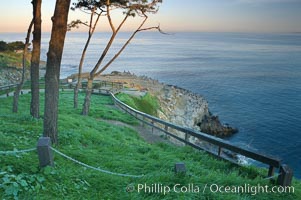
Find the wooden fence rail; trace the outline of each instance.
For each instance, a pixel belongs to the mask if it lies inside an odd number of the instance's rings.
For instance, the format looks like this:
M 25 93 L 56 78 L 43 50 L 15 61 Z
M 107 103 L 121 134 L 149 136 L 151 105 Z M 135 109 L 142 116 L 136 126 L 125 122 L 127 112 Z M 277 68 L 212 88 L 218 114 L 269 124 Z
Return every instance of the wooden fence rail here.
M 95 91 L 100 93 L 110 95 L 110 91 L 114 91 L 116 92 L 123 88 L 123 83 L 118 82 L 102 81 L 94 81 L 93 84 L 93 92 Z M 0 92 L 1 92 L 7 96 L 9 96 L 9 93 L 13 91 L 17 86 L 19 84 L 9 84 L 11 85 L 0 86 Z M 75 84 L 69 83 L 68 82 L 66 83 L 61 82 L 59 85 L 60 89 L 73 89 L 75 88 Z M 46 88 L 45 87 L 45 83 L 44 81 L 40 81 L 39 84 L 40 89 Z M 24 88 L 26 88 L 22 90 L 26 90 L 28 88 L 30 88 L 29 82 L 26 82 L 23 87 Z M 86 84 L 88 83 L 83 81 L 81 87 L 81 89 L 86 89 Z M 104 87 L 104 89 L 101 89 L 101 87 Z
M 221 158 L 222 158 L 221 153 L 223 149 L 228 150 L 234 153 L 236 153 L 268 165 L 269 166 L 268 177 L 273 176 L 275 168 L 280 168 L 281 164 L 281 160 L 280 159 L 265 155 L 255 151 L 236 146 L 227 141 L 192 129 L 180 126 L 167 122 L 155 117 L 141 112 L 130 107 L 118 99 L 111 92 L 111 95 L 116 105 L 130 114 L 139 120 L 144 124 L 151 126 L 153 128 L 157 129 L 179 141 L 191 146 L 195 148 L 200 150 L 204 150 Z M 189 141 L 190 136 L 196 138 L 202 141 L 205 141 L 213 145 L 214 145 L 218 148 L 218 152 L 216 153 L 196 144 Z M 172 129 L 183 133 L 184 137 L 182 137 L 171 132 L 170 129 Z
M 16 87 L 18 85 L 16 84 L 11 84 L 9 85 L 1 86 L 0 89 L 0 91 L 5 90 L 11 89 Z

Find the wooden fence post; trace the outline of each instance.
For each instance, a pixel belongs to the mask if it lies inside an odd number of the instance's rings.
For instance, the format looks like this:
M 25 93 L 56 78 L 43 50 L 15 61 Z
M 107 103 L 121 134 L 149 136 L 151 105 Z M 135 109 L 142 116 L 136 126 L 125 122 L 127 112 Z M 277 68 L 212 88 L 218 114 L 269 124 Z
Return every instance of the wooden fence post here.
M 145 117 L 143 115 L 143 117 L 142 120 L 143 118 L 142 123 L 142 127 L 145 127 Z
M 174 170 L 176 174 L 181 174 L 185 175 L 186 173 L 186 167 L 184 163 L 176 163 L 174 167 Z
M 154 126 L 153 128 L 154 124 L 154 121 L 153 120 L 151 121 L 152 127 L 152 134 L 154 131 Z
M 189 140 L 189 136 L 187 132 L 185 132 L 185 141 L 188 142 Z M 184 144 L 187 145 L 187 143 Z
M 270 177 L 274 175 L 275 167 L 274 167 L 270 165 L 268 173 L 268 177 Z
M 40 167 L 45 167 L 49 165 L 50 166 L 54 166 L 53 157 L 52 151 L 50 147 L 51 147 L 51 141 L 49 137 L 40 137 L 38 141 L 37 148 L 38 155 Z
M 283 187 L 288 186 L 290 186 L 292 181 L 293 174 L 293 170 L 287 165 L 284 164 L 280 166 L 279 175 L 277 180 L 277 184 L 283 186 Z
M 169 127 L 166 125 L 165 124 L 164 131 L 165 131 L 164 136 L 165 134 L 165 139 L 168 139 L 168 132 L 169 128 L 168 130 Z
M 168 131 L 168 127 L 169 126 L 165 125 L 164 129 L 167 133 Z
M 218 157 L 221 157 L 222 149 L 219 145 L 218 150 Z

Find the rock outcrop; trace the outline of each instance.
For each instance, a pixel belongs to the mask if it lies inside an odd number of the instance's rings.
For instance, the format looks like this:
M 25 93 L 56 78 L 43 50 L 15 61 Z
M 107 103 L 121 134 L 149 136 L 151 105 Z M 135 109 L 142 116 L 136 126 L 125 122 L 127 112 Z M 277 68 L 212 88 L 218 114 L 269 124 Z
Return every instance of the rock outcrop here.
M 218 116 L 208 115 L 210 116 L 206 116 L 197 124 L 202 132 L 207 133 L 220 137 L 226 137 L 238 132 L 238 129 L 236 128 L 231 127 L 227 124 L 222 124 L 219 119 Z
M 22 69 L 20 69 L 9 67 L 5 67 L 7 68 L 1 68 L 0 73 L 0 86 L 8 85 L 13 84 L 19 83 L 21 79 L 22 75 Z M 29 76 L 29 72 L 27 72 L 26 75 L 27 79 Z
M 218 117 L 213 115 L 209 112 L 209 108 L 208 103 L 203 97 L 197 94 L 191 92 L 187 90 L 170 85 L 164 85 L 161 92 L 155 96 L 159 97 L 158 98 L 163 112 L 159 112 L 161 118 L 176 124 L 186 127 L 192 128 L 199 131 L 216 136 L 221 137 L 229 136 L 238 131 L 237 129 L 233 128 L 228 125 L 224 125 L 219 121 Z
M 0 86 L 8 85 L 13 84 L 17 84 L 20 82 L 22 75 L 22 68 L 20 67 L 1 67 L 0 65 Z M 46 66 L 46 62 L 42 61 L 40 63 L 40 78 L 44 77 L 45 75 Z M 30 70 L 28 69 L 26 69 L 25 79 L 28 80 L 30 79 Z

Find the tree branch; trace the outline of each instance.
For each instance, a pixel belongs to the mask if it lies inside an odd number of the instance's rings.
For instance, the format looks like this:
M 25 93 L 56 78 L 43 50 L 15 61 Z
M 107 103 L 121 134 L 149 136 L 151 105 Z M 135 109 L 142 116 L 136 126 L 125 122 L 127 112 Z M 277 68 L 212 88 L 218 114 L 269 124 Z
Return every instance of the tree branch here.
M 137 30 L 137 32 L 144 31 L 148 31 L 153 29 L 157 29 L 161 34 L 165 34 L 168 35 L 170 34 L 163 31 L 162 30 L 160 27 L 160 25 L 157 26 L 151 27 L 150 27 Z
M 106 5 L 107 3 L 106 8 L 107 6 L 107 18 L 113 33 L 113 35 L 116 31 L 111 18 L 110 9 L 110 0 L 107 0 Z
M 73 29 L 71 28 L 79 28 L 79 24 L 85 25 L 86 26 L 90 28 L 90 25 L 86 22 L 82 22 L 82 21 L 78 19 L 74 21 L 73 21 L 67 25 L 67 30 L 70 31 Z
M 100 14 L 97 13 L 97 17 L 95 21 L 92 29 L 91 30 L 90 28 L 91 32 L 89 31 L 90 34 L 93 34 L 96 28 L 96 26 L 99 20 L 102 13 L 102 10 Z M 91 21 L 91 23 L 92 23 L 92 22 Z
M 94 6 L 91 11 L 90 18 L 89 31 L 89 36 L 91 34 L 93 19 L 95 11 L 95 6 Z
M 28 50 L 30 35 L 30 33 L 34 24 L 34 19 L 31 20 L 31 21 L 28 29 L 25 43 L 22 58 L 22 78 L 20 84 L 21 86 L 24 82 L 25 77 L 26 65 L 26 55 Z
M 152 27 L 144 29 L 141 29 L 145 23 L 147 21 L 148 17 L 147 15 L 144 15 L 145 18 L 141 23 L 138 28 L 134 31 L 130 37 L 121 48 L 107 64 L 102 67 L 102 69 L 100 69 L 96 74 L 95 72 L 95 76 L 98 76 L 99 75 L 108 68 L 113 61 L 119 56 L 128 45 L 137 33 L 144 30 L 149 30 L 157 28 L 158 30 L 158 27 Z
M 110 48 L 113 43 L 114 40 L 117 34 L 120 30 L 126 21 L 129 15 L 126 15 L 122 21 L 119 25 L 117 29 L 114 28 L 113 23 L 111 27 L 112 28 L 112 32 L 113 32 L 111 37 L 109 41 L 100 58 L 97 63 L 93 69 L 90 73 L 90 77 L 92 78 L 92 77 L 94 78 L 97 71 L 99 67 L 102 63 Z M 108 19 L 111 25 L 112 22 L 110 17 L 108 17 Z M 107 10 L 107 15 L 110 16 L 110 12 L 108 11 Z M 108 1 L 109 3 L 109 0 Z M 140 27 L 141 29 L 141 26 Z

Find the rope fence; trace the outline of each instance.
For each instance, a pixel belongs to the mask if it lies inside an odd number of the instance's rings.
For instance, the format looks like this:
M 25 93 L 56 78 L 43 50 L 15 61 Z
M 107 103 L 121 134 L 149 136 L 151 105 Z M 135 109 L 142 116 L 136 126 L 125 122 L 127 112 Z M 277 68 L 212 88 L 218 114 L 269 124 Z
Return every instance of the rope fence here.
M 43 149 L 42 155 L 49 158 L 46 159 L 52 160 L 46 163 L 53 163 L 53 157 L 51 156 L 45 156 L 45 155 L 50 153 L 51 155 L 51 150 L 61 156 L 83 167 L 84 167 L 103 173 L 118 176 L 134 178 L 140 178 L 150 176 L 154 176 L 152 175 L 138 175 L 126 174 L 114 172 L 89 165 L 75 159 L 65 154 L 54 148 L 49 145 L 46 144 Z M 41 151 L 40 153 L 41 149 L 39 151 L 39 144 L 37 148 L 23 149 L 24 150 L 5 151 L 0 151 L 0 155 L 11 155 L 19 153 L 26 153 L 34 151 L 38 151 L 39 158 L 43 160 L 44 159 L 40 157 Z M 286 171 L 285 167 L 277 174 L 262 179 L 265 180 L 272 180 L 278 176 L 277 183 L 279 178 L 287 180 L 285 178 L 287 172 Z M 45 154 L 45 150 L 50 152 Z M 287 183 L 280 183 L 281 185 L 285 184 L 289 184 Z M 189 175 L 196 176 L 192 174 L 191 174 Z
M 275 175 L 268 177 L 264 178 L 264 180 L 268 180 L 276 178 L 281 175 L 283 174 L 281 173 L 277 174 L 277 172 Z
M 139 178 L 143 177 L 145 175 L 135 175 L 125 174 L 113 172 L 106 170 L 94 167 L 79 161 L 75 159 L 70 157 L 71 156 L 68 156 L 52 147 L 50 147 L 53 151 L 65 158 L 78 164 L 84 167 L 85 167 L 104 173 L 114 175 L 126 177 Z
M 20 150 L 8 151 L 0 151 L 0 155 L 17 154 L 15 153 L 25 153 L 29 152 L 34 151 L 37 149 L 35 148 L 31 148 L 29 149 Z
M 143 177 L 145 175 L 135 175 L 119 173 L 113 172 L 96 167 L 91 166 L 75 159 L 67 155 L 52 147 L 50 147 L 51 150 L 65 158 L 78 164 L 84 167 L 97 171 L 108 174 L 113 175 L 126 177 L 139 178 Z M 37 150 L 37 148 L 31 148 L 29 149 L 20 150 L 8 151 L 0 151 L 0 155 L 11 155 L 21 153 L 25 153 L 32 152 Z
M 145 177 L 145 175 L 135 175 L 119 173 L 113 172 L 96 167 L 91 166 L 75 159 L 67 155 L 52 147 L 50 147 L 51 150 L 63 157 L 84 167 L 94 170 L 99 172 L 108 174 L 113 175 L 126 177 L 137 178 Z M 29 149 L 20 150 L 8 151 L 0 151 L 0 155 L 7 155 L 21 153 L 26 153 L 38 150 L 35 148 L 31 148 Z M 268 177 L 264 178 L 264 180 L 268 180 L 273 179 L 282 174 L 280 173 L 273 176 Z

